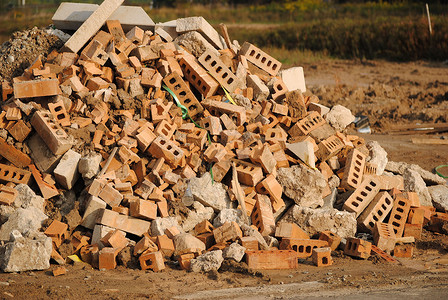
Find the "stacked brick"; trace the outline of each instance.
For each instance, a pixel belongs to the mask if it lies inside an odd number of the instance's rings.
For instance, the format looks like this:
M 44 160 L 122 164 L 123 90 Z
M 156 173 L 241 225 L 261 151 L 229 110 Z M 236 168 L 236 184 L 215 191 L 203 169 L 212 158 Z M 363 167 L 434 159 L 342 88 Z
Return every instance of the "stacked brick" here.
M 36 183 L 39 193 L 47 200 L 56 198 L 66 190 L 73 190 L 86 199 L 79 212 L 83 218 L 80 224 L 71 228 L 55 219 L 44 232 L 53 240 L 53 259 L 62 265 L 65 260 L 57 251 L 67 239 L 73 246 L 73 253 L 96 268 L 113 269 L 117 264 L 117 257 L 123 249 L 131 246 L 142 270 L 162 271 L 168 259 L 177 260 L 181 268 L 188 269 L 192 260 L 206 251 L 226 248 L 233 241 L 246 247 L 246 263 L 253 269 L 274 269 L 297 268 L 298 259 L 310 259 L 319 267 L 332 265 L 331 253 L 338 248 L 341 238 L 331 232 L 321 232 L 318 239 L 313 239 L 294 223 L 276 223 L 275 213 L 285 208 L 282 187 L 276 179 L 277 168 L 301 164 L 316 165 L 327 180 L 335 174 L 341 178 L 340 192 L 353 192 L 342 207 L 356 215 L 360 230 L 373 233 L 378 250 L 366 241 L 353 238 L 346 240 L 344 252 L 349 255 L 367 259 L 372 251 L 408 253 L 399 243 L 401 236 L 419 238 L 425 223 L 438 224 L 446 221 L 446 217 L 419 205 L 416 193 L 402 192 L 403 184 L 398 180 L 394 186 L 385 188 L 386 176 L 375 174 L 376 167 L 365 162 L 369 153 L 362 138 L 335 131 L 315 108 L 319 100 L 314 96 L 304 96 L 299 88 L 289 91 L 279 73 L 281 63 L 250 43 L 246 43 L 239 49 L 235 44 L 216 48 L 211 45 L 198 54 L 158 34 L 135 27 L 126 34 L 118 21 L 107 21 L 105 28 L 95 33 L 86 44 L 71 39 L 70 46 L 80 50 L 76 52 L 53 51 L 46 57 L 38 57 L 23 75 L 3 84 L 3 111 L 0 115 L 0 127 L 7 132 L 7 139 L 0 138 L 0 155 L 4 158 L 0 166 L 0 205 L 12 205 L 18 195 L 15 185 Z M 205 247 L 193 245 L 180 249 L 175 241 L 183 233 L 179 226 L 173 225 L 155 234 L 151 224 L 174 215 L 185 193 L 185 184 L 189 178 L 200 177 L 210 169 L 215 182 L 228 183 L 234 169 L 241 191 L 234 190 L 233 184 L 228 187 L 234 208 L 239 207 L 248 217 L 249 224 L 263 236 L 277 237 L 279 246 L 262 247 L 263 243 L 252 236 L 245 236 L 237 222 L 228 222 L 216 228 L 206 218 L 191 231 Z M 101 163 L 91 175 L 79 174 L 81 160 L 99 153 Z M 195 31 L 208 40 L 220 38 L 210 25 Z M 310 144 L 298 152 L 289 150 L 292 145 L 306 142 Z M 80 132 L 87 132 L 87 139 L 79 139 Z M 174 98 L 188 111 L 188 118 Z M 329 196 L 329 188 L 321 196 Z

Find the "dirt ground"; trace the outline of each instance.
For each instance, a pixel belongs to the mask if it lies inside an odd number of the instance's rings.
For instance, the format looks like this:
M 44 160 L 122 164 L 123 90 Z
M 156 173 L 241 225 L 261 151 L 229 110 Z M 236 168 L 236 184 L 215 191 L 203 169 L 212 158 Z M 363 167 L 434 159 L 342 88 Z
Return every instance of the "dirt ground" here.
M 405 296 L 412 299 L 421 296 L 443 299 L 448 293 L 448 237 L 425 231 L 422 239 L 416 243 L 413 259 L 401 259 L 398 265 L 389 264 L 376 257 L 365 260 L 358 260 L 343 256 L 341 251 L 334 252 L 334 264 L 326 268 L 317 268 L 308 260 L 301 262 L 297 270 L 259 272 L 248 270 L 242 265 L 226 264 L 219 273 L 203 274 L 189 273 L 181 270 L 173 263 L 168 262 L 166 270 L 160 273 L 127 269 L 121 266 L 111 271 L 97 271 L 84 264 L 67 265 L 68 274 L 54 278 L 49 271 L 37 271 L 20 274 L 0 274 L 0 298 L 30 298 L 37 299 L 52 298 L 81 299 L 93 297 L 101 299 L 147 298 L 156 299 L 178 298 L 183 299 L 257 299 L 278 298 L 291 299 L 329 296 L 355 299 L 362 294 L 378 298 L 398 298 Z M 372 62 L 364 64 L 347 61 L 326 61 L 320 64 L 304 66 L 308 88 L 319 96 L 323 104 L 342 104 L 353 110 L 354 114 L 367 114 L 372 122 L 374 134 L 359 134 L 367 140 L 376 140 L 386 149 L 390 160 L 417 164 L 428 170 L 448 162 L 448 145 L 416 145 L 411 142 L 412 137 L 440 137 L 448 133 L 422 136 L 397 135 L 386 135 L 389 124 L 405 124 L 413 122 L 448 122 L 448 66 L 441 64 L 431 64 L 423 62 L 407 63 Z

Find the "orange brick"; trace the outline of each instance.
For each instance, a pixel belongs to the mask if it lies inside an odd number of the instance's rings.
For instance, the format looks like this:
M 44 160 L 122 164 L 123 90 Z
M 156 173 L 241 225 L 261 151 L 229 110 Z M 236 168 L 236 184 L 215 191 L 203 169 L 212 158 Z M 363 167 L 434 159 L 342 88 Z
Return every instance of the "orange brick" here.
M 244 55 L 246 59 L 268 73 L 272 76 L 276 76 L 282 66 L 281 62 L 270 56 L 258 48 L 251 44 L 246 41 L 241 48 L 239 54 Z
M 156 242 L 160 252 L 162 253 L 164 257 L 171 257 L 173 254 L 175 250 L 173 241 L 167 236 L 165 235 L 161 235 L 163 236 L 157 236 Z
M 63 129 L 56 121 L 50 113 L 42 111 L 36 111 L 31 119 L 31 123 L 39 135 L 44 141 L 47 145 L 50 150 L 56 155 L 64 154 L 68 150 L 71 148 L 72 144 L 67 133 Z
M 157 218 L 157 206 L 153 201 L 139 199 L 130 203 L 130 214 L 131 216 L 140 218 L 148 220 L 153 220 Z
M 371 248 L 372 244 L 369 242 L 361 239 L 353 238 L 348 238 L 346 244 L 344 251 L 344 254 L 365 259 L 369 258 L 370 256 Z
M 376 222 L 373 231 L 373 239 L 376 246 L 382 250 L 389 253 L 393 250 L 396 242 L 396 236 L 392 225 L 386 223 Z
M 56 268 L 52 271 L 53 276 L 58 276 L 65 275 L 67 273 L 67 269 L 64 267 L 60 266 Z
M 203 111 L 203 108 L 201 104 L 194 95 L 189 88 L 185 82 L 178 73 L 174 72 L 164 78 L 163 81 L 167 86 L 171 90 L 174 92 L 181 104 L 185 106 L 188 110 L 191 117 L 193 117 Z
M 263 235 L 269 235 L 275 232 L 275 222 L 274 218 L 273 213 L 268 203 L 266 203 L 266 199 L 260 195 L 257 195 L 257 201 L 251 215 L 252 223 L 257 227 L 259 232 Z
M 271 173 L 266 178 L 257 185 L 257 191 L 261 193 L 262 194 L 268 194 L 271 200 L 271 202 L 274 212 L 276 212 L 285 206 L 285 204 L 282 198 L 282 187 Z
M 312 249 L 317 248 L 328 247 L 328 241 L 309 239 L 299 239 L 283 238 L 279 246 L 279 249 L 284 250 L 291 250 L 295 251 L 298 258 L 306 258 L 312 256 Z
M 61 92 L 59 88 L 59 81 L 56 79 L 40 79 L 38 80 L 24 81 L 20 82 L 16 82 L 13 84 L 14 90 L 14 97 L 18 99 L 24 98 L 52 96 L 60 94 Z
M 217 243 L 225 242 L 235 240 L 242 237 L 242 232 L 240 228 L 236 222 L 232 221 L 233 222 L 227 222 L 225 223 L 221 226 L 213 230 L 213 234 Z
M 365 210 L 361 214 L 358 219 L 358 224 L 367 230 L 372 231 L 374 227 L 375 223 L 382 222 L 386 217 L 392 209 L 394 201 L 388 192 L 379 192 Z
M 249 268 L 252 269 L 273 270 L 274 269 L 294 269 L 298 268 L 298 260 L 295 251 L 289 250 L 273 250 L 269 251 L 262 250 L 258 251 L 246 251 L 246 262 Z
M 322 248 L 317 248 L 313 249 L 312 256 L 312 260 L 314 264 L 318 267 L 330 266 L 332 263 L 331 253 L 332 249 L 329 247 L 326 247 Z
M 219 85 L 213 78 L 202 66 L 197 63 L 193 57 L 188 57 L 184 56 L 180 61 L 180 66 L 183 72 L 186 79 L 206 98 L 215 94 L 219 87 Z
M 116 230 L 109 231 L 101 240 L 101 241 L 105 246 L 110 247 L 117 249 L 118 253 L 120 251 L 128 245 L 128 242 L 126 238 L 124 233 L 121 231 L 116 229 Z
M 23 120 L 20 120 L 16 122 L 12 127 L 8 128 L 8 132 L 19 142 L 23 142 L 28 136 L 31 131 L 31 130 L 26 124 Z
M 241 244 L 245 249 L 246 247 L 246 251 L 255 251 L 259 250 L 258 241 L 255 237 L 249 236 L 247 237 L 242 237 L 240 238 Z
M 145 253 L 141 255 L 139 259 L 141 268 L 143 270 L 151 269 L 155 272 L 157 272 L 165 269 L 165 266 L 163 258 L 162 253 L 158 251 L 158 252 Z
M 106 247 L 99 251 L 99 268 L 100 270 L 104 269 L 106 270 L 115 269 L 117 265 L 116 261 L 116 257 L 117 253 L 116 249 L 110 247 Z
M 8 182 L 12 182 L 18 184 L 22 183 L 24 184 L 28 184 L 31 176 L 31 172 L 11 166 L 3 164 L 0 164 L 0 180 Z
M 416 239 L 420 239 L 422 234 L 423 225 L 421 224 L 405 224 L 403 237 L 413 237 Z
M 194 229 L 196 234 L 211 233 L 213 232 L 214 228 L 212 224 L 207 220 L 203 220 L 203 221 L 197 224 Z
M 330 231 L 322 231 L 319 236 L 319 240 L 322 240 L 327 242 L 332 251 L 335 251 L 339 245 L 341 241 L 341 237 L 335 234 Z
M 277 225 L 275 233 L 275 236 L 279 238 L 300 239 L 308 239 L 310 238 L 308 234 L 300 228 L 297 224 L 293 223 L 286 223 L 282 222 Z
M 414 246 L 410 244 L 405 244 L 403 245 L 396 245 L 393 251 L 395 253 L 393 253 L 395 257 L 406 258 L 412 258 L 413 254 Z
M 361 184 L 365 164 L 366 156 L 357 149 L 352 149 L 349 153 L 346 160 L 346 164 L 344 170 L 344 174 L 340 186 L 345 189 L 354 190 Z
M 390 224 L 394 227 L 394 231 L 397 237 L 401 237 L 403 234 L 405 224 L 408 217 L 408 215 L 410 208 L 410 202 L 408 199 L 401 197 L 398 195 L 394 201 L 394 205 L 389 218 L 389 224 Z
M 31 163 L 31 159 L 30 157 L 14 147 L 10 145 L 2 138 L 0 138 L 0 155 L 16 166 L 20 168 L 22 168 L 27 166 Z
M 0 188 L 0 204 L 3 205 L 12 205 L 17 197 L 18 196 L 18 192 L 15 188 L 7 186 L 1 185 Z
M 357 218 L 359 216 L 375 197 L 378 193 L 380 189 L 379 182 L 375 179 L 371 180 L 367 179 L 362 181 L 361 185 L 353 192 L 343 205 L 343 209 L 347 211 L 355 213 Z

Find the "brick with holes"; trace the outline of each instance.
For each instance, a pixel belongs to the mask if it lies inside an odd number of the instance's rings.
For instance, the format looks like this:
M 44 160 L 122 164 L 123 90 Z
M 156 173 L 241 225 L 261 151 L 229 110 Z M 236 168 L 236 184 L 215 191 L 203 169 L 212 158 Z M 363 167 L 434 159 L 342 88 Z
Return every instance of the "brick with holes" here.
M 410 200 L 399 195 L 398 194 L 395 198 L 393 208 L 390 215 L 388 223 L 392 225 L 394 229 L 394 231 L 397 237 L 401 237 L 402 236 L 404 231 L 404 227 L 406 223 L 410 209 Z
M 284 250 L 291 250 L 295 251 L 298 258 L 306 258 L 312 256 L 312 250 L 316 248 L 328 247 L 328 243 L 327 241 L 311 239 L 301 239 L 287 238 L 283 238 L 279 246 L 279 249 Z
M 185 82 L 175 71 L 164 78 L 163 81 L 166 85 L 177 97 L 181 104 L 185 106 L 188 110 L 190 116 L 193 117 L 203 111 L 203 108 L 201 104 L 194 95 L 189 88 Z
M 231 159 L 231 162 L 235 163 L 235 166 L 237 171 L 238 179 L 240 182 L 242 184 L 250 186 L 255 186 L 262 180 L 263 176 L 263 172 L 261 168 L 253 164 L 245 162 L 245 161 L 235 159 Z
M 210 73 L 212 77 L 216 80 L 230 93 L 234 92 L 236 88 L 240 87 L 242 84 L 238 77 L 236 77 L 228 67 L 223 63 L 221 59 L 214 54 L 210 49 L 206 49 L 202 55 L 198 59 L 202 66 Z
M 147 151 L 152 155 L 157 158 L 165 158 L 166 162 L 175 167 L 179 165 L 181 161 L 184 157 L 184 151 L 170 140 L 168 140 L 162 136 L 159 136 L 153 141 Z
M 374 179 L 371 180 L 364 180 L 361 184 L 352 194 L 345 202 L 343 206 L 343 209 L 350 212 L 354 212 L 357 219 L 360 215 L 375 197 L 378 193 L 380 189 L 379 182 Z
M 276 76 L 282 66 L 281 62 L 280 62 L 264 52 L 255 46 L 247 42 L 245 42 L 241 48 L 239 54 L 245 56 L 247 60 L 268 73 L 273 76 Z
M 341 187 L 350 190 L 355 190 L 361 183 L 364 171 L 365 162 L 366 160 L 366 156 L 358 150 L 354 148 L 349 153 L 346 159 L 346 165 L 345 163 L 344 173 L 341 182 Z
M 373 230 L 373 237 L 375 245 L 384 251 L 388 253 L 390 253 L 394 248 L 396 241 L 396 236 L 394 231 L 393 230 L 393 226 L 390 224 L 385 223 L 377 222 L 374 227 Z
M 290 136 L 294 137 L 296 136 L 307 135 L 313 130 L 325 124 L 325 121 L 318 112 L 313 111 L 309 113 L 306 117 L 297 122 L 290 128 L 288 132 Z
M 313 249 L 312 254 L 312 260 L 314 264 L 318 267 L 323 267 L 332 265 L 333 262 L 331 257 L 331 253 L 332 249 L 329 247 L 325 247 L 321 248 L 317 248 Z
M 8 165 L 2 164 L 0 164 L 0 180 L 3 181 L 10 182 L 18 184 L 22 183 L 24 184 L 28 184 L 31 176 L 31 172 Z
M 252 223 L 257 227 L 259 232 L 263 235 L 272 235 L 275 231 L 275 221 L 272 210 L 269 204 L 269 199 L 263 195 L 257 194 L 256 199 L 256 203 L 251 215 Z
M 151 269 L 155 272 L 161 271 L 165 269 L 165 265 L 162 253 L 159 251 L 155 252 L 144 253 L 140 256 L 139 260 L 142 271 L 143 270 Z
M 356 238 L 348 238 L 346 244 L 344 251 L 344 254 L 364 259 L 366 259 L 370 257 L 371 249 L 372 244 L 368 241 Z
M 213 77 L 201 66 L 195 61 L 194 57 L 184 56 L 179 63 L 182 70 L 186 79 L 206 98 L 211 96 L 215 94 L 219 87 L 219 85 Z
M 325 161 L 338 154 L 340 150 L 344 149 L 344 143 L 335 135 L 333 135 L 318 144 L 318 151 L 315 153 L 317 157 L 321 162 Z
M 341 237 L 330 231 L 321 231 L 319 235 L 319 240 L 322 240 L 327 242 L 332 251 L 336 250 L 339 245 L 341 241 Z
M 383 192 L 379 192 L 368 206 L 361 214 L 357 220 L 359 226 L 368 231 L 372 231 L 374 227 L 376 222 L 382 222 L 393 208 L 394 201 L 388 192 L 384 191 Z
M 213 100 L 207 99 L 202 101 L 202 105 L 209 111 L 211 115 L 219 116 L 223 113 L 227 114 L 236 125 L 239 126 L 243 125 L 247 121 L 246 109 L 241 106 L 237 106 L 232 104 Z
M 220 243 L 230 241 L 232 241 L 242 237 L 242 232 L 239 226 L 236 222 L 232 221 L 233 222 L 227 222 L 225 223 L 221 226 L 213 230 L 213 234 L 215 238 L 216 243 Z
M 39 135 L 44 141 L 50 150 L 56 155 L 64 154 L 67 151 L 72 147 L 72 143 L 68 135 L 56 121 L 52 115 L 48 112 L 42 111 L 36 111 L 33 116 L 31 120 L 31 124 Z

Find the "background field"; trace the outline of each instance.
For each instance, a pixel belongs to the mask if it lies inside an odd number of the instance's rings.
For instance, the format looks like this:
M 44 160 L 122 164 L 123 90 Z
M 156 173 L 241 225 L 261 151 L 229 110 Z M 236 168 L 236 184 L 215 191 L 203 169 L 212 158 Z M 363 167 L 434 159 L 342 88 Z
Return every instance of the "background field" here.
M 128 5 L 142 5 L 155 22 L 163 22 L 182 17 L 201 15 L 214 25 L 227 23 L 232 38 L 243 42 L 247 40 L 267 50 L 286 64 L 295 64 L 297 59 L 311 61 L 325 57 L 368 59 L 385 59 L 397 61 L 410 61 L 422 59 L 443 61 L 448 59 L 448 5 L 442 2 L 430 3 L 432 27 L 432 35 L 430 35 L 424 3 L 403 1 L 391 2 L 336 3 L 317 0 L 289 1 L 261 1 L 255 1 L 256 5 L 246 4 L 236 1 L 226 4 L 216 1 L 164 1 L 168 6 L 161 7 L 156 3 L 148 5 L 149 1 L 124 1 Z M 51 24 L 51 17 L 60 1 L 27 1 L 25 7 L 12 6 L 18 1 L 10 1 L 2 0 L 0 4 L 0 42 L 6 41 L 12 32 L 34 26 L 46 26 Z M 102 1 L 82 1 L 76 1 L 100 3 Z M 208 2 L 208 4 L 197 4 L 197 2 Z

